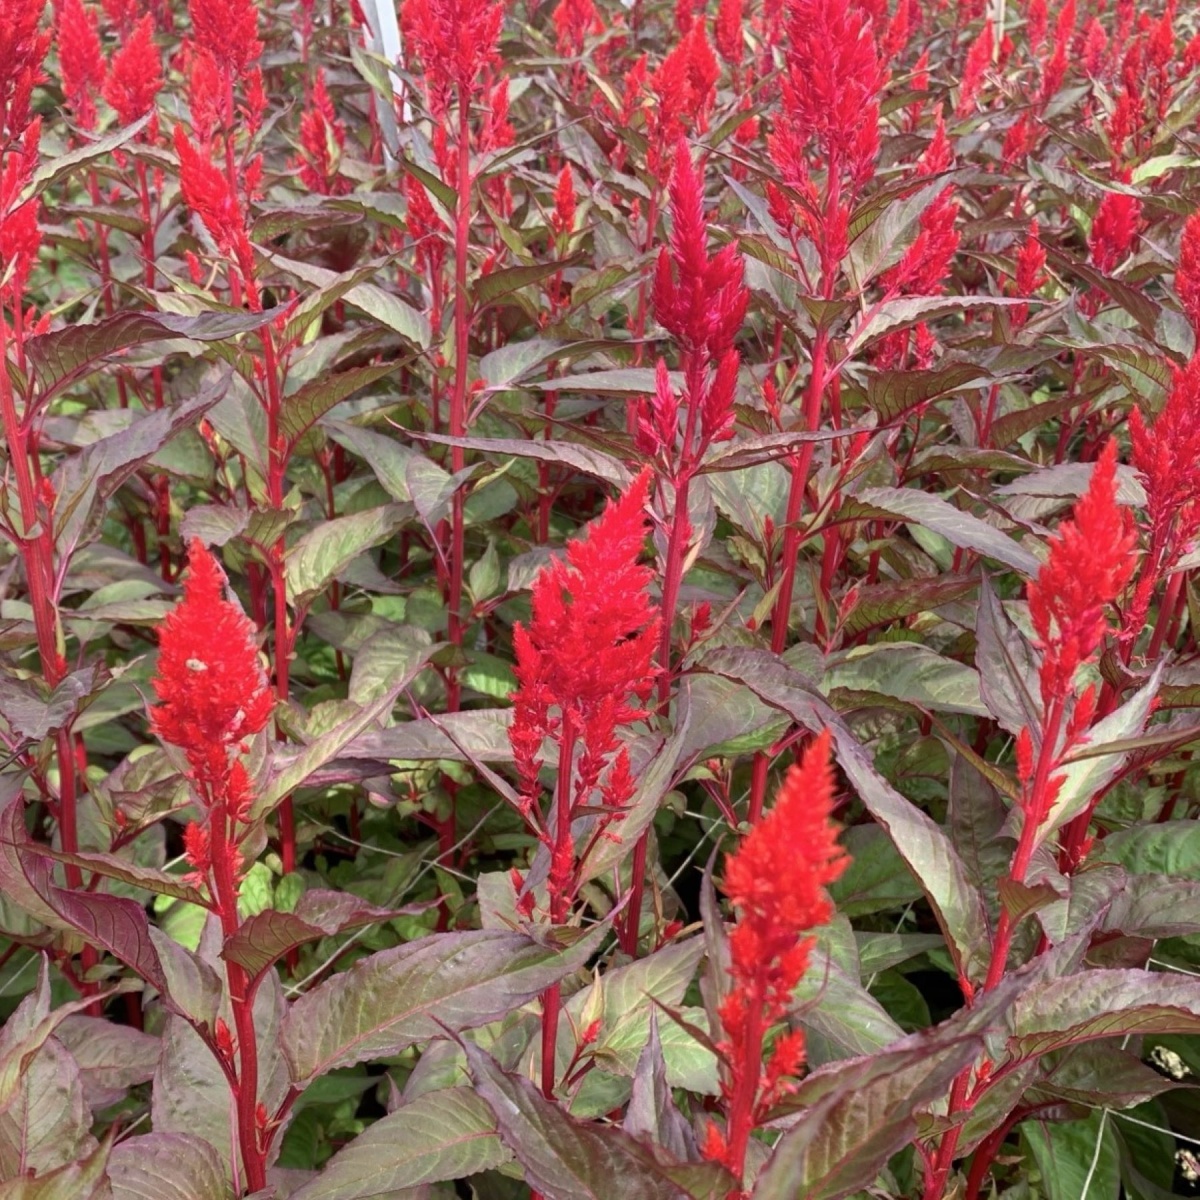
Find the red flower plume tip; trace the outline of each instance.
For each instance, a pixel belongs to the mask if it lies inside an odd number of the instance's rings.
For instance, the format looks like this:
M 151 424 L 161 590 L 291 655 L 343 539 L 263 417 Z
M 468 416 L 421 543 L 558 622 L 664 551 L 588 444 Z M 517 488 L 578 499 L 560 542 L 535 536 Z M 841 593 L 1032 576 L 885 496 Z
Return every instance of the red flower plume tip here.
M 149 711 L 152 729 L 160 739 L 183 749 L 199 783 L 208 786 L 229 781 L 229 752 L 244 739 L 264 728 L 275 704 L 258 657 L 253 626 L 239 606 L 222 595 L 226 578 L 214 556 L 196 539 L 189 548 L 189 570 L 184 586 L 184 598 L 166 618 L 159 632 L 160 648 L 157 673 L 152 682 L 160 703 Z
M 113 56 L 103 92 L 105 98 L 116 112 L 122 124 L 130 124 L 152 111 L 157 96 L 162 87 L 161 56 L 154 40 L 154 18 L 148 14 L 140 19 L 122 45 Z
M 1116 502 L 1116 445 L 1110 440 L 1096 465 L 1088 491 L 1076 504 L 1072 519 L 1063 522 L 1051 544 L 1048 558 L 1027 591 L 1032 622 L 1044 655 L 1041 676 L 1044 703 L 1063 699 L 1073 691 L 1074 676 L 1079 666 L 1095 655 L 1107 629 L 1107 610 L 1128 585 L 1136 564 L 1136 534 L 1130 514 L 1121 510 Z
M 1176 290 L 1185 314 L 1200 338 L 1200 213 L 1193 213 L 1185 223 L 1182 236 L 1179 262 L 1175 277 Z

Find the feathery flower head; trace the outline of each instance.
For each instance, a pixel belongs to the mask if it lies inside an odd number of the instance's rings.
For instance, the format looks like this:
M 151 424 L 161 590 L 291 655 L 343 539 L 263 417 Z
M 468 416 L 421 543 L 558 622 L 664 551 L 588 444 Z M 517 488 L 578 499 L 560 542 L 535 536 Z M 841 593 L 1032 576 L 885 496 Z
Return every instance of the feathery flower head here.
M 785 182 L 794 186 L 806 177 L 805 153 L 812 144 L 818 160 L 835 170 L 845 171 L 857 189 L 872 176 L 879 147 L 879 99 L 888 73 L 881 60 L 869 17 L 849 0 L 788 0 L 785 63 L 781 82 L 782 108 L 769 148 L 773 160 L 783 173 Z
M 582 54 L 586 37 L 596 31 L 601 22 L 593 0 L 560 0 L 552 14 L 556 32 L 556 47 L 559 54 L 565 57 L 576 57 Z
M 803 1064 L 804 1039 L 798 1031 L 778 1039 L 764 1071 L 756 1055 L 755 1030 L 759 1037 L 788 1010 L 793 992 L 806 971 L 813 939 L 806 932 L 829 922 L 834 909 L 825 889 L 840 877 L 849 861 L 837 842 L 838 827 L 830 820 L 834 797 L 830 734 L 825 730 L 807 747 L 799 764 L 790 768 L 777 796 L 776 803 L 727 859 L 721 888 L 735 910 L 738 920 L 729 938 L 731 987 L 719 1009 L 725 1038 L 721 1047 L 726 1065 L 722 1086 L 727 1101 L 744 1088 L 753 1089 L 752 1120 L 757 1123 L 788 1088 L 788 1078 L 795 1075 Z M 723 1162 L 740 1178 L 743 1161 L 737 1161 L 737 1131 L 731 1130 L 732 1140 L 710 1133 L 704 1153 Z
M 0 0 L 0 146 L 19 138 L 31 120 L 30 100 L 33 88 L 43 79 L 42 65 L 49 46 L 49 34 L 41 31 L 40 27 L 45 5 L 39 0 Z
M 1200 357 L 1193 357 L 1186 368 L 1176 371 L 1166 404 L 1149 427 L 1136 406 L 1129 419 L 1133 464 L 1143 478 L 1149 533 L 1148 552 L 1124 624 L 1127 637 L 1136 637 L 1142 628 L 1155 585 L 1170 572 L 1188 551 L 1200 530 Z
M 1041 683 L 1044 703 L 1064 699 L 1072 692 L 1075 673 L 1097 653 L 1108 627 L 1107 611 L 1128 585 L 1136 565 L 1136 534 L 1130 514 L 1118 506 L 1116 498 L 1116 443 L 1109 441 L 1095 466 L 1087 493 L 1075 505 L 1072 518 L 1061 523 L 1037 578 L 1028 585 L 1027 592 L 1031 618 L 1042 652 Z
M 660 621 L 648 595 L 654 572 L 639 563 L 646 532 L 645 506 L 650 475 L 644 470 L 621 499 L 609 503 L 601 517 L 580 537 L 569 542 L 565 558 L 556 558 L 541 571 L 532 588 L 532 621 L 514 626 L 515 671 L 514 718 L 510 733 L 525 803 L 531 806 L 538 795 L 541 740 L 568 722 L 596 763 L 617 749 L 615 729 L 639 720 L 657 677 L 654 659 Z M 592 771 L 581 766 L 581 777 Z
M 22 202 L 18 198 L 32 178 L 38 164 L 41 121 L 35 118 L 25 126 L 16 145 L 4 159 L 0 168 L 0 303 L 19 302 L 26 282 L 36 260 L 41 241 L 40 223 L 41 201 L 36 198 Z
M 104 97 L 116 112 L 122 125 L 132 123 L 153 110 L 157 96 L 163 85 L 160 53 L 155 43 L 153 17 L 149 13 L 136 22 L 132 31 L 113 55 L 103 91 Z M 156 121 L 152 121 L 148 136 L 152 140 L 156 131 Z
M 326 195 L 340 195 L 350 190 L 350 181 L 339 177 L 340 160 L 345 141 L 345 126 L 338 118 L 325 84 L 325 71 L 319 68 L 300 122 L 300 140 L 302 152 L 296 161 L 301 181 L 313 192 Z
M 84 7 L 82 0 L 62 0 L 58 9 L 56 30 L 60 77 L 66 101 L 81 126 L 90 130 L 95 124 L 96 112 L 93 96 L 103 85 L 105 72 L 95 10 Z
M 448 114 L 455 87 L 464 98 L 478 94 L 485 85 L 487 71 L 497 60 L 497 49 L 503 18 L 503 5 L 495 0 L 408 0 L 401 11 L 401 24 L 410 54 L 419 60 L 430 114 L 439 120 Z
M 1193 212 L 1183 226 L 1179 260 L 1175 275 L 1175 287 L 1184 311 L 1198 339 L 1200 339 L 1200 212 Z
M 208 788 L 227 785 L 230 778 L 230 753 L 245 739 L 265 727 L 275 703 L 258 658 L 252 624 L 238 605 L 224 596 L 225 575 L 214 557 L 197 538 L 189 546 L 189 570 L 184 585 L 184 599 L 167 615 L 159 631 L 160 648 L 157 671 L 152 683 L 160 703 L 150 710 L 151 728 L 163 741 L 183 748 L 198 783 Z
M 743 8 L 744 0 L 720 0 L 714 28 L 714 33 L 717 50 L 723 60 L 731 66 L 735 66 L 741 63 L 744 52 L 744 25 Z
M 1115 192 L 1105 192 L 1094 219 L 1089 239 L 1089 250 L 1093 266 L 1105 273 L 1111 273 L 1131 252 L 1136 238 L 1141 216 L 1141 202 L 1136 196 Z
M 240 78 L 262 53 L 263 45 L 258 39 L 258 10 L 254 0 L 189 0 L 189 13 L 191 17 L 193 38 L 197 46 L 210 54 L 222 73 L 233 79 Z
M 574 230 L 576 214 L 576 198 L 573 174 L 569 163 L 566 163 L 560 173 L 555 193 L 555 207 L 549 218 L 551 230 L 559 237 L 569 236 Z

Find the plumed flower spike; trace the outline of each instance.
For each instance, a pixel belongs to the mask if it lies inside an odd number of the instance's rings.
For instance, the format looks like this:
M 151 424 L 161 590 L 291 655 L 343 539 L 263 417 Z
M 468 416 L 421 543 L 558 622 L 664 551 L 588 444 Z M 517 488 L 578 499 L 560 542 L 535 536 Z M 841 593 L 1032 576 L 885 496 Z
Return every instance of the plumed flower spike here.
M 189 12 L 192 22 L 194 40 L 199 47 L 209 53 L 222 71 L 232 78 L 240 78 L 262 53 L 263 45 L 258 39 L 258 9 L 253 0 L 189 0 Z
M 1175 277 L 1175 285 L 1183 310 L 1196 334 L 1200 339 L 1200 212 L 1191 214 L 1185 223 L 1182 236 L 1179 262 Z
M 788 1080 L 803 1066 L 803 1036 L 796 1032 L 777 1039 L 764 1070 L 762 1059 L 763 1037 L 790 1007 L 792 994 L 807 969 L 812 940 L 806 932 L 830 921 L 834 909 L 825 889 L 840 877 L 849 861 L 837 842 L 838 827 L 830 820 L 835 792 L 828 731 L 823 731 L 807 748 L 799 765 L 791 767 L 771 809 L 727 859 L 722 887 L 738 917 L 729 939 L 731 987 L 719 1009 L 725 1038 L 720 1047 L 726 1067 L 721 1085 L 730 1122 L 723 1134 L 711 1130 L 705 1146 L 706 1156 L 720 1160 L 741 1180 L 749 1134 L 790 1086 Z
M 275 703 L 259 661 L 252 624 L 237 604 L 223 597 L 225 576 L 213 555 L 196 539 L 189 548 L 189 570 L 184 586 L 184 598 L 166 618 L 159 632 L 160 648 L 157 672 L 152 682 L 160 703 L 150 711 L 151 728 L 162 740 L 182 748 L 201 789 L 225 789 L 230 777 L 230 754 L 247 738 L 265 727 Z
M 104 82 L 104 66 L 95 11 L 83 5 L 82 0 L 64 0 L 58 9 L 57 36 L 60 75 L 66 100 L 80 125 L 89 129 L 94 126 L 96 115 L 94 96 Z
M 654 572 L 639 563 L 646 535 L 645 506 L 650 473 L 643 472 L 619 501 L 611 503 L 584 536 L 569 543 L 566 556 L 552 561 L 538 576 L 532 588 L 532 620 L 514 628 L 517 688 L 511 739 L 522 784 L 522 798 L 530 807 L 539 794 L 540 747 L 544 736 L 553 735 L 567 721 L 595 763 L 617 748 L 614 729 L 642 718 L 641 704 L 650 695 L 657 673 L 653 663 L 658 634 L 658 619 L 648 593 Z
M 121 124 L 130 124 L 152 111 L 157 96 L 162 87 L 161 58 L 154 40 L 154 19 L 148 13 L 138 21 L 132 32 L 113 56 L 103 91 L 104 97 L 116 112 Z
M 1027 591 L 1032 622 L 1043 652 L 1041 679 L 1043 702 L 1062 701 L 1071 693 L 1076 670 L 1096 654 L 1108 628 L 1107 611 L 1129 583 L 1136 563 L 1135 547 L 1136 535 L 1130 514 L 1119 507 L 1116 500 L 1116 445 L 1110 440 L 1096 465 L 1088 491 L 1076 504 L 1072 519 L 1063 522 L 1051 543 L 1048 558 Z

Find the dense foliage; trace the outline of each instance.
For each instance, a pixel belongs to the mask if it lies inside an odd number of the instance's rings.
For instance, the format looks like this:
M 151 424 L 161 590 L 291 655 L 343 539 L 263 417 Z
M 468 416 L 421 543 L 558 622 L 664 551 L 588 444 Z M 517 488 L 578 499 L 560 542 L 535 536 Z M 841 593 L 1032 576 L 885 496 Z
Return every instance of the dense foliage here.
M 262 0 L 0 0 L 0 743 L 0 1200 L 501 1200 L 1161 1199 L 1200 1176 L 1200 781 L 1191 757 L 1200 736 L 1200 216 L 1200 14 L 1194 5 L 1130 0 L 630 0 Z

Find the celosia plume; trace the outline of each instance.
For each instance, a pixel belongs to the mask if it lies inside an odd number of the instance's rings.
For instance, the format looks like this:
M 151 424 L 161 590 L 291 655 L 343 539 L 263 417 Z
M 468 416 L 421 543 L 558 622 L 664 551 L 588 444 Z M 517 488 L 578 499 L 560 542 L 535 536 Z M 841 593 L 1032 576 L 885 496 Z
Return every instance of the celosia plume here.
M 151 727 L 162 740 L 182 748 L 204 799 L 228 785 L 232 768 L 231 757 L 244 740 L 265 727 L 275 701 L 258 658 L 253 625 L 238 605 L 224 597 L 225 576 L 213 555 L 196 539 L 189 548 L 183 600 L 167 616 L 159 631 L 160 651 L 153 686 L 160 703 L 150 710 Z
M 1179 261 L 1175 275 L 1175 288 L 1184 312 L 1188 319 L 1198 340 L 1200 340 L 1200 211 L 1190 215 L 1184 225 L 1181 241 Z
M 1135 196 L 1119 192 L 1106 192 L 1099 205 L 1089 238 L 1089 247 L 1092 263 L 1102 272 L 1111 273 L 1131 252 L 1136 238 L 1141 215 L 1141 201 Z
M 258 10 L 254 0 L 189 0 L 189 12 L 192 22 L 192 36 L 196 46 L 210 54 L 220 70 L 232 80 L 239 79 L 261 55 L 263 46 L 258 37 Z
M 586 748 L 576 787 L 585 795 L 595 786 L 606 759 L 619 749 L 614 731 L 644 717 L 642 706 L 655 684 L 657 671 L 653 664 L 659 622 L 648 593 L 654 572 L 639 562 L 646 534 L 645 505 L 650 474 L 643 472 L 619 501 L 609 504 L 601 517 L 538 575 L 532 590 L 532 616 L 528 625 L 518 623 L 514 628 L 516 690 L 510 738 L 521 783 L 522 803 L 530 809 L 540 795 L 541 741 L 570 727 L 572 741 L 581 741 Z
M 1136 537 L 1131 515 L 1116 502 L 1116 444 L 1110 441 L 1096 464 L 1087 493 L 1077 502 L 1071 519 L 1062 522 L 1049 547 L 1049 553 L 1036 579 L 1029 584 L 1027 592 L 1032 623 L 1043 655 L 1041 678 L 1043 702 L 1061 701 L 1071 694 L 1076 670 L 1095 656 L 1108 629 L 1108 610 L 1128 585 L 1136 565 Z
M 160 53 L 155 43 L 153 18 L 147 14 L 141 18 L 113 56 L 103 91 L 104 97 L 116 112 L 121 124 L 130 124 L 153 110 L 157 96 L 162 87 L 161 62 Z
M 105 72 L 95 11 L 84 6 L 81 0 L 61 0 L 57 16 L 57 46 L 60 76 L 66 101 L 81 126 L 88 130 L 94 126 L 96 115 L 94 97 L 103 85 Z
M 503 5 L 493 0 L 408 0 L 401 13 L 404 36 L 412 54 L 420 60 L 422 79 L 430 112 L 437 119 L 445 118 L 450 109 L 456 87 L 463 98 L 477 94 L 486 84 L 487 75 L 497 60 L 497 48 L 503 17 Z
M 297 161 L 301 181 L 313 192 L 326 195 L 340 195 L 350 190 L 350 181 L 339 176 L 340 159 L 345 142 L 345 127 L 338 118 L 325 84 L 325 72 L 319 68 L 300 122 L 300 140 L 302 152 Z
M 834 911 L 825 889 L 840 877 L 849 861 L 837 842 L 838 827 L 830 820 L 834 796 L 829 733 L 825 730 L 807 747 L 800 764 L 789 769 L 774 805 L 727 859 L 721 887 L 738 915 L 729 939 L 731 985 L 719 1009 L 724 1036 L 719 1046 L 724 1062 L 722 1092 L 730 1121 L 724 1133 L 710 1125 L 704 1150 L 707 1157 L 721 1161 L 741 1181 L 750 1133 L 786 1091 L 804 1062 L 804 1039 L 800 1030 L 778 1037 L 765 1067 L 761 1059 L 765 1034 L 790 1008 L 792 995 L 807 969 L 813 939 L 807 932 L 828 922 Z

